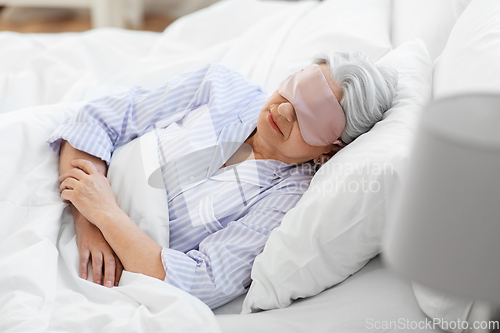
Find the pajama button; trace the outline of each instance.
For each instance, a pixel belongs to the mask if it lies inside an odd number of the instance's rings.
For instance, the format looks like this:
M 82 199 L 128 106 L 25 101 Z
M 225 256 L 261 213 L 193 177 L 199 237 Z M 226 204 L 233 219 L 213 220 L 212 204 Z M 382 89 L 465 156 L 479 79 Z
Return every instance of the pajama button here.
M 190 176 L 189 179 L 190 182 L 194 182 L 195 181 L 195 177 L 194 176 Z

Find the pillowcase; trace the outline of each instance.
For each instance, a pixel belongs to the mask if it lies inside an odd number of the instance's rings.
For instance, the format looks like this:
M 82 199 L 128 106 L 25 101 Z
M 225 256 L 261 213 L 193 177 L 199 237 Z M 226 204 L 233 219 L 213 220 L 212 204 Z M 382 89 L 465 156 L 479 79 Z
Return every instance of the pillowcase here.
M 500 2 L 495 0 L 473 0 L 457 22 L 450 34 L 448 43 L 435 67 L 433 88 L 434 98 L 439 98 L 455 94 L 478 92 L 500 93 L 500 15 Z
M 133 140 L 115 150 L 110 161 L 107 177 L 114 191 L 119 206 L 147 235 L 163 247 L 169 248 L 169 222 L 168 201 L 165 190 L 152 187 L 147 183 L 153 171 L 160 167 L 158 157 L 156 136 L 154 131 L 150 131 L 139 138 Z M 163 183 L 158 181 L 154 183 Z
M 428 48 L 432 60 L 436 59 L 441 53 L 446 45 L 451 30 L 458 19 L 471 0 L 406 0 L 404 1 L 393 1 L 393 5 L 392 24 L 393 22 L 392 37 L 393 45 L 396 47 L 412 39 L 419 38 L 425 42 Z
M 262 253 L 256 258 L 252 272 L 252 283 L 243 305 L 242 313 L 286 307 L 295 299 L 312 296 L 342 281 L 363 267 L 369 260 L 380 252 L 382 234 L 386 217 L 408 161 L 411 143 L 421 109 L 430 99 L 431 61 L 425 45 L 421 40 L 406 43 L 384 56 L 377 64 L 397 69 L 399 73 L 399 83 L 393 107 L 385 113 L 383 120 L 338 153 L 320 169 L 313 179 L 309 188 L 295 207 L 286 214 L 280 226 L 273 231 Z

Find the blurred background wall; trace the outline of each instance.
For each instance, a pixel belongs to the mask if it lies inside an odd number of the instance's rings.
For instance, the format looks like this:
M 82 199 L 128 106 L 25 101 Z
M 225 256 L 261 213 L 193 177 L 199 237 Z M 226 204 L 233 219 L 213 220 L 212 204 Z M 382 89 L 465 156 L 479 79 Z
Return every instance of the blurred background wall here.
M 149 14 L 158 13 L 169 16 L 174 17 L 179 17 L 208 6 L 218 1 L 219 0 L 144 0 L 145 4 L 145 11 L 147 15 Z
M 79 32 L 102 26 L 112 26 L 120 28 L 161 32 L 176 19 L 180 17 L 213 4 L 220 0 L 101 0 L 97 1 L 87 0 L 89 8 L 73 8 L 77 2 L 70 0 L 0 0 L 0 31 L 10 31 L 28 33 Z M 100 9 L 105 7 L 107 8 L 105 16 Z M 100 17 L 100 23 L 96 23 L 96 16 Z M 286 1 L 301 1 L 299 0 L 282 0 Z M 77 3 L 82 3 L 86 0 L 81 0 Z M 107 17 L 103 22 L 102 17 Z M 55 2 L 59 6 L 53 6 Z M 99 10 L 100 14 L 96 15 Z
M 30 0 L 21 0 L 24 4 L 20 7 L 17 0 L 0 0 L 0 31 L 11 31 L 28 33 L 37 32 L 80 32 L 96 27 L 92 17 L 92 8 L 72 8 L 71 0 L 67 0 L 68 6 L 43 6 L 44 3 L 48 4 L 52 0 L 33 0 L 30 5 Z M 213 4 L 220 0 L 101 0 L 102 4 L 107 1 L 123 10 L 132 3 L 138 4 L 142 7 L 140 24 L 130 24 L 126 22 L 122 24 L 105 24 L 114 26 L 138 30 L 162 31 L 177 18 Z M 138 12 L 132 7 L 133 15 Z M 115 17 L 118 10 L 113 10 Z

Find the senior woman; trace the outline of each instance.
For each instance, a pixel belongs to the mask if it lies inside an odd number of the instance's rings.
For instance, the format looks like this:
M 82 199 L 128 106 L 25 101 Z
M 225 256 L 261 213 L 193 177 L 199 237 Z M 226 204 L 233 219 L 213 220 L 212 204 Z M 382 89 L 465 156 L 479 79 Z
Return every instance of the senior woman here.
M 198 297 L 213 309 L 244 293 L 251 281 L 250 276 L 253 261 L 262 250 L 271 231 L 279 225 L 285 213 L 297 203 L 313 176 L 311 165 L 324 163 L 340 149 L 371 128 L 391 106 L 397 82 L 397 73 L 387 68 L 378 68 L 359 53 L 325 55 L 316 59 L 314 63 L 284 80 L 270 97 L 241 75 L 222 65 L 212 64 L 193 72 L 173 78 L 165 85 L 152 91 L 134 87 L 127 93 L 102 98 L 88 104 L 58 127 L 48 140 L 53 150 L 60 153 L 60 190 L 62 199 L 70 203 L 75 223 L 80 259 L 80 277 L 87 279 L 88 265 L 92 260 L 94 282 L 110 287 L 118 284 L 122 269 L 161 279 Z M 152 131 L 156 135 L 163 182 L 168 200 L 170 243 L 168 248 L 162 247 L 136 225 L 118 205 L 113 191 L 106 177 L 107 167 L 114 149 Z

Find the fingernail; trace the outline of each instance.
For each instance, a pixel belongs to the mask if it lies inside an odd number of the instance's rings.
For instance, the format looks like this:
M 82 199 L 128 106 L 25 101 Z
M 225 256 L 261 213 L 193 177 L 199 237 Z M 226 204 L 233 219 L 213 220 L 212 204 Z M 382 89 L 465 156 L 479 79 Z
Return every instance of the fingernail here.
M 81 276 L 81 278 L 86 280 L 87 278 L 87 276 L 84 272 Z
M 105 286 L 109 288 L 111 288 L 113 284 L 112 283 L 111 281 L 106 281 Z

